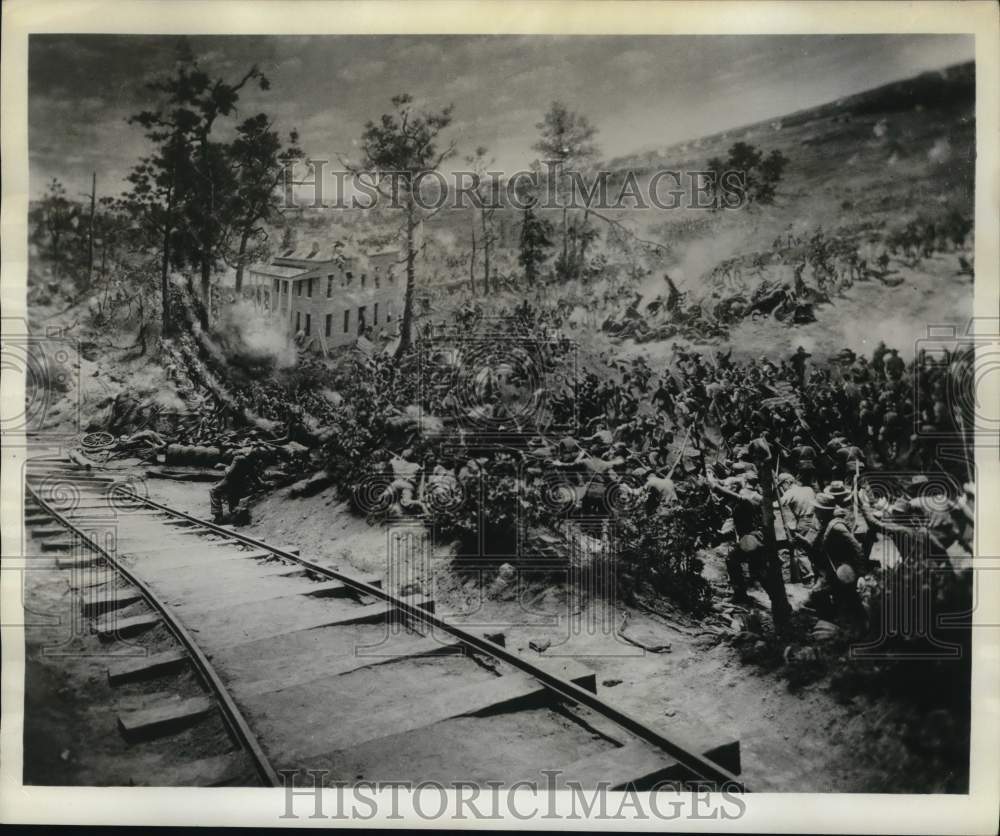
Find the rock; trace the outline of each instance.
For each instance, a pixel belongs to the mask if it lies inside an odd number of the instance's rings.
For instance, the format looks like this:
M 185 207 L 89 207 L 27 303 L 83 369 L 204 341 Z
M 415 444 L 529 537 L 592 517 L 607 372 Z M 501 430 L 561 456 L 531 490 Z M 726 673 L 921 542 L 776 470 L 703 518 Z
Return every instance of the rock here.
M 551 640 L 531 640 L 529 643 L 529 648 L 541 654 L 551 646 Z
M 623 680 L 615 678 L 610 679 L 606 679 L 601 682 L 603 687 L 614 687 L 618 685 L 622 684 Z

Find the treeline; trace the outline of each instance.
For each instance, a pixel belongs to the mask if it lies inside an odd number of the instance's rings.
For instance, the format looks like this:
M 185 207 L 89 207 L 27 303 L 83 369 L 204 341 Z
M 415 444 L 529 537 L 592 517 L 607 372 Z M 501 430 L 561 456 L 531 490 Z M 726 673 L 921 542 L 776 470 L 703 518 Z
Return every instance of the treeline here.
M 201 297 L 203 321 L 213 276 L 225 266 L 235 270 L 236 291 L 241 289 L 246 265 L 267 258 L 273 246 L 267 232 L 279 223 L 288 184 L 282 181 L 297 162 L 306 162 L 295 130 L 284 139 L 265 112 L 238 121 L 237 106 L 247 88 L 270 89 L 269 81 L 256 64 L 233 80 L 211 76 L 184 46 L 173 71 L 146 85 L 154 105 L 131 116 L 127 121 L 143 129 L 151 150 L 128 173 L 128 188 L 121 196 L 96 198 L 96 181 L 87 201 L 72 200 L 57 180 L 32 212 L 32 237 L 40 252 L 48 258 L 58 278 L 72 278 L 72 295 L 97 294 L 97 319 L 109 319 L 115 300 L 143 297 L 143 317 L 159 306 L 164 335 L 184 319 L 171 316 L 172 273 L 183 274 L 189 298 Z M 452 121 L 452 108 L 418 111 L 408 93 L 393 97 L 391 110 L 365 124 L 358 145 L 359 159 L 347 164 L 386 196 L 400 222 L 394 236 L 404 244 L 406 285 L 398 351 L 405 352 L 411 345 L 416 268 L 422 252 L 419 230 L 439 209 L 427 209 L 415 193 L 423 176 L 437 170 L 457 153 L 455 142 L 444 137 Z M 517 260 L 525 286 L 590 278 L 605 270 L 608 258 L 597 250 L 603 227 L 610 246 L 618 248 L 637 269 L 639 254 L 666 250 L 666 246 L 638 238 L 625 223 L 593 209 L 569 209 L 565 199 L 556 222 L 537 207 L 539 196 L 526 187 Z M 567 199 L 575 176 L 593 169 L 598 160 L 597 129 L 582 115 L 555 101 L 537 124 L 538 138 L 533 148 L 541 156 L 531 166 L 540 172 L 543 161 L 554 174 L 556 187 Z M 511 282 L 499 274 L 495 210 L 476 209 L 468 238 L 470 287 L 487 295 Z M 712 160 L 709 165 L 744 171 L 748 199 L 761 203 L 771 202 L 787 161 L 778 151 L 768 155 L 745 143 L 736 143 L 726 160 Z M 485 173 L 492 164 L 484 147 L 465 159 L 473 171 Z
M 146 85 L 156 105 L 133 115 L 127 121 L 143 127 L 152 152 L 139 160 L 127 177 L 129 188 L 118 197 L 96 197 L 96 172 L 89 204 L 71 199 L 60 182 L 54 179 L 29 217 L 32 241 L 52 266 L 57 279 L 70 282 L 69 295 L 95 294 L 96 303 L 121 296 L 124 290 L 145 293 L 157 287 L 164 335 L 175 327 L 170 308 L 172 271 L 182 271 L 192 291 L 192 276 L 199 275 L 201 299 L 206 302 L 213 274 L 225 266 L 236 270 L 237 290 L 241 285 L 246 266 L 268 251 L 268 229 L 281 212 L 282 179 L 287 166 L 303 156 L 294 130 L 284 142 L 268 115 L 262 112 L 233 124 L 241 92 L 250 85 L 269 90 L 269 80 L 255 65 L 234 82 L 207 74 L 188 50 L 184 48 L 171 75 Z
M 259 250 L 267 242 L 267 226 L 281 210 L 279 185 L 288 164 L 302 156 L 294 130 L 285 145 L 266 114 L 260 113 L 237 123 L 233 140 L 220 140 L 220 122 L 235 114 L 241 91 L 249 85 L 269 90 L 269 81 L 255 64 L 235 82 L 209 76 L 190 53 L 183 55 L 172 75 L 148 85 L 158 104 L 131 117 L 128 122 L 142 126 L 154 150 L 151 155 L 140 160 L 128 177 L 131 188 L 123 199 L 127 210 L 143 230 L 147 249 L 155 251 L 159 257 L 163 330 L 170 332 L 169 285 L 171 268 L 183 269 L 190 287 L 193 272 L 199 275 L 202 301 L 207 301 L 212 275 L 224 264 L 235 267 L 237 291 L 241 285 L 245 266 L 260 256 Z

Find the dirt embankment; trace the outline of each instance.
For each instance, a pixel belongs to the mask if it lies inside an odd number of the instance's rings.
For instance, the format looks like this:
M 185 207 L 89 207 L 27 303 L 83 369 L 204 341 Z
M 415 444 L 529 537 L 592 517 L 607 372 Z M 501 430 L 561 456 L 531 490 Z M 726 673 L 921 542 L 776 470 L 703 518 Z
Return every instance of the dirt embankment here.
M 329 489 L 309 498 L 290 499 L 282 489 L 256 503 L 247 533 L 278 545 L 297 548 L 310 559 L 356 573 L 415 582 L 436 599 L 437 611 L 478 631 L 506 633 L 508 645 L 532 654 L 530 644 L 545 646 L 546 655 L 568 655 L 597 670 L 601 695 L 655 727 L 689 716 L 741 742 L 744 776 L 752 789 L 771 791 L 919 791 L 905 771 L 905 748 L 893 734 L 891 704 L 860 698 L 844 704 L 823 679 L 791 692 L 784 677 L 742 663 L 737 650 L 722 640 L 710 624 L 698 624 L 679 614 L 664 619 L 634 608 L 627 612 L 604 596 L 582 596 L 576 583 L 550 575 L 513 582 L 502 581 L 495 565 L 479 571 L 455 568 L 446 549 L 425 565 L 410 563 L 402 568 L 391 552 L 387 530 L 355 516 Z M 77 730 L 94 719 L 82 716 L 80 693 L 97 704 L 102 700 L 103 667 L 87 660 L 65 663 L 39 655 L 40 642 L 29 641 L 29 697 L 36 710 L 28 723 L 33 773 L 71 784 L 124 780 L 109 766 L 118 754 L 111 730 L 104 745 L 81 737 Z M 68 391 L 53 405 L 66 423 L 76 418 L 70 403 L 82 403 L 80 415 L 87 422 L 95 403 L 137 380 L 151 391 L 165 382 L 153 358 L 121 359 L 119 352 L 98 350 L 81 361 L 80 388 Z M 200 517 L 208 517 L 208 485 L 148 480 L 150 497 Z M 67 589 L 41 583 L 30 592 L 43 607 L 66 596 Z M 941 278 L 928 273 L 902 288 L 917 301 Z M 661 651 L 646 653 L 635 643 Z
M 794 691 L 783 676 L 742 663 L 737 650 L 721 640 L 716 627 L 698 624 L 679 612 L 667 619 L 580 591 L 576 585 L 549 573 L 503 582 L 495 564 L 478 571 L 455 567 L 447 550 L 440 550 L 427 565 L 400 565 L 388 546 L 388 530 L 357 517 L 328 490 L 309 498 L 289 500 L 282 490 L 255 505 L 253 523 L 244 531 L 266 541 L 295 548 L 317 562 L 348 571 L 419 583 L 435 600 L 437 613 L 477 632 L 504 632 L 508 646 L 532 654 L 530 643 L 545 647 L 545 655 L 569 656 L 596 670 L 601 696 L 652 726 L 662 728 L 687 716 L 740 741 L 745 781 L 756 791 L 821 792 L 903 791 L 909 777 L 901 771 L 900 746 L 891 736 L 890 703 L 859 698 L 844 703 L 824 679 Z M 149 483 L 152 497 L 199 516 L 207 516 L 207 487 L 156 481 Z M 723 567 L 715 564 L 709 568 L 722 585 Z M 663 652 L 644 651 L 632 641 Z M 883 745 L 872 747 L 873 736 Z

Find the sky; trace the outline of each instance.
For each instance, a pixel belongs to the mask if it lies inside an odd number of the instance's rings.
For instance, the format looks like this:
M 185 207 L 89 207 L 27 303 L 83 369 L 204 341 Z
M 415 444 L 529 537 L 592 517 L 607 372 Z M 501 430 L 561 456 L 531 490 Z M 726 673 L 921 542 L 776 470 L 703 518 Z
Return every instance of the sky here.
M 454 103 L 454 121 L 446 136 L 457 139 L 460 157 L 487 146 L 498 170 L 513 172 L 535 160 L 536 125 L 552 100 L 558 99 L 587 116 L 598 129 L 597 141 L 604 159 L 665 146 L 800 110 L 925 71 L 974 59 L 974 40 L 960 35 L 739 36 L 348 36 L 205 36 L 186 39 L 206 71 L 234 81 L 256 62 L 272 83 L 269 91 L 246 91 L 239 102 L 239 119 L 265 111 L 283 133 L 298 129 L 303 147 L 311 157 L 333 160 L 354 155 L 366 121 L 391 110 L 390 97 L 403 91 L 414 95 L 417 104 L 433 111 Z M 155 104 L 144 85 L 172 70 L 181 38 L 170 36 L 112 35 L 32 35 L 29 46 L 29 143 L 31 196 L 39 197 L 52 177 L 61 179 L 72 196 L 89 190 L 91 172 L 97 170 L 99 195 L 121 193 L 129 170 L 149 149 L 140 128 L 127 124 L 128 116 Z

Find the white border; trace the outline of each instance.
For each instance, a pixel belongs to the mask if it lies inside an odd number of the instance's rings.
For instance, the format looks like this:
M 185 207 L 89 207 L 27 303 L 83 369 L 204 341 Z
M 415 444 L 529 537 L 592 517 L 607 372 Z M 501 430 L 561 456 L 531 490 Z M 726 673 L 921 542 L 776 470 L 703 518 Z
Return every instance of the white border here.
M 989 0 L 965 2 L 555 2 L 424 2 L 315 2 L 131 0 L 9 0 L 2 5 L 2 188 L 0 301 L 4 317 L 23 316 L 26 269 L 27 155 L 27 34 L 37 32 L 257 34 L 386 33 L 727 34 L 975 33 L 977 75 L 976 316 L 998 317 L 998 135 L 998 6 Z M 984 628 L 974 632 L 972 758 L 969 796 L 922 796 L 823 794 L 750 794 L 745 815 L 738 820 L 614 821 L 505 820 L 479 823 L 494 828 L 671 830 L 757 832 L 927 833 L 995 833 L 1000 799 L 1000 654 L 997 628 Z M 338 822 L 302 818 L 291 823 L 278 818 L 284 808 L 283 790 L 42 788 L 21 786 L 21 711 L 23 671 L 23 630 L 3 628 L 3 721 L 0 727 L 0 820 L 8 822 L 205 825 L 334 825 Z M 9 448 L 2 451 L 2 528 L 4 543 L 20 541 L 20 454 Z M 995 450 L 977 454 L 979 508 L 999 508 L 1000 464 Z M 978 578 L 979 602 L 975 623 L 996 622 L 1000 609 L 1000 572 L 985 572 Z M 986 554 L 1000 554 L 997 519 L 985 512 L 978 519 L 980 544 Z M 19 621 L 19 585 L 7 582 L 6 571 L 0 595 L 5 622 Z M 476 821 L 400 822 L 382 819 L 350 825 L 477 827 Z M 4 374 L 0 396 L 23 404 L 23 382 Z M 993 374 L 979 394 L 993 404 L 1000 402 L 1000 376 Z

